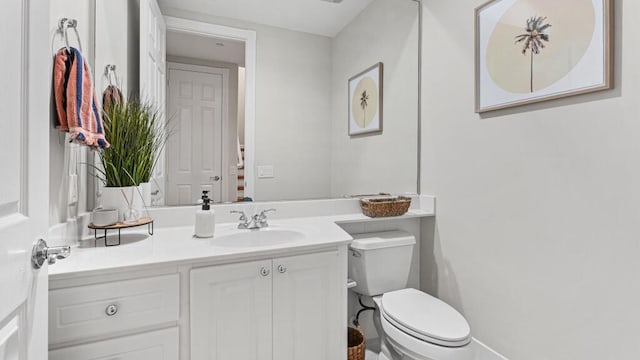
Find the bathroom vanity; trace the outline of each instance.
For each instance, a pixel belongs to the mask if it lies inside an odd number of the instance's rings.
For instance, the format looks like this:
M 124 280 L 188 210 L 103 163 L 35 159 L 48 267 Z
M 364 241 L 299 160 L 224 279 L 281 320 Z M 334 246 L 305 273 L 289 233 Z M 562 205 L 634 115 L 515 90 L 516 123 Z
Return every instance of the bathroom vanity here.
M 51 267 L 49 299 L 49 359 L 56 360 L 107 358 L 130 359 L 319 359 L 340 359 L 345 357 L 346 311 L 347 245 L 351 237 L 332 222 L 297 220 L 280 222 L 274 226 L 256 231 L 234 229 L 234 224 L 220 224 L 213 239 L 193 239 L 191 227 L 158 229 L 154 236 L 113 248 L 76 248 L 72 257 Z

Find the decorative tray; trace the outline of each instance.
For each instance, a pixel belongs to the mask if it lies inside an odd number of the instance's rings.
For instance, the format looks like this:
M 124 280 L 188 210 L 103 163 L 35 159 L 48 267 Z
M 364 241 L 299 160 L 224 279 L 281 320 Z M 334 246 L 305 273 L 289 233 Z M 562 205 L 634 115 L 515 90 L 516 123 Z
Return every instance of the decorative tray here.
M 94 237 L 96 241 L 99 239 L 104 239 L 105 246 L 115 246 L 120 245 L 121 241 L 121 230 L 124 229 L 146 225 L 148 226 L 148 231 L 149 235 L 153 235 L 154 227 L 154 220 L 150 217 L 142 217 L 135 222 L 129 223 L 119 222 L 115 224 L 104 226 L 97 226 L 92 223 L 88 225 L 88 228 L 94 230 Z M 118 239 L 117 243 L 107 243 L 107 230 L 118 230 Z M 97 234 L 98 230 L 104 231 L 104 236 L 98 236 Z

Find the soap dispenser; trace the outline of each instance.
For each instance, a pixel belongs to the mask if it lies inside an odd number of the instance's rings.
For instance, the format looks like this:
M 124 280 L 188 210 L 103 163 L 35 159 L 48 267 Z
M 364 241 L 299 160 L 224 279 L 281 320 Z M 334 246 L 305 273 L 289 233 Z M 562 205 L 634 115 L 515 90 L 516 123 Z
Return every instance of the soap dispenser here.
M 208 196 L 209 191 L 203 190 L 201 199 L 202 203 L 201 209 L 196 212 L 195 227 L 195 237 L 202 238 L 208 238 L 213 237 L 215 228 L 215 211 L 210 209 L 210 200 L 211 200 Z

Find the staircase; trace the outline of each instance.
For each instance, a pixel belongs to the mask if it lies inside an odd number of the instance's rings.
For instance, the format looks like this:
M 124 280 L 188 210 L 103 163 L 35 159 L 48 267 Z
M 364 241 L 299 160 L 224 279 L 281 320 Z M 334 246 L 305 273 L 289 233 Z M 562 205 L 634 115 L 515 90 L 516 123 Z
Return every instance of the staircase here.
M 237 176 L 237 191 L 236 195 L 237 195 L 236 199 L 239 203 L 240 202 L 244 201 L 244 193 L 245 183 L 244 178 L 245 180 L 244 171 L 244 157 L 245 149 L 244 145 L 241 145 L 240 147 L 243 165 L 238 167 Z

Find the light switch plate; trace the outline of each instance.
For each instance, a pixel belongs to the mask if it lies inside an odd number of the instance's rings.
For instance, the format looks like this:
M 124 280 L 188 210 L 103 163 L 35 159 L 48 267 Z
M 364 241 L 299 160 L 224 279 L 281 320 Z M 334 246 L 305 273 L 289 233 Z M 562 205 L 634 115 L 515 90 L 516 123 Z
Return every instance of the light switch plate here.
M 274 167 L 271 165 L 265 165 L 263 166 L 258 166 L 257 168 L 258 178 L 274 178 Z

